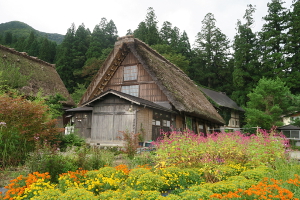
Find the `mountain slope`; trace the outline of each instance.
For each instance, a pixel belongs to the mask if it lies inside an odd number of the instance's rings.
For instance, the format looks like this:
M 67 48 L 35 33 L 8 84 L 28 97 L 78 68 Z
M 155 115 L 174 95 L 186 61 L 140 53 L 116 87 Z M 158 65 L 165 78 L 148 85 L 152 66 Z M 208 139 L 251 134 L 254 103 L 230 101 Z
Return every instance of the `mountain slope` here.
M 54 33 L 47 33 L 36 30 L 27 24 L 19 21 L 10 21 L 12 22 L 2 23 L 0 25 L 0 35 L 4 36 L 5 32 L 6 32 L 10 31 L 14 36 L 19 37 L 27 37 L 30 35 L 31 31 L 34 31 L 38 37 L 47 37 L 49 40 L 54 41 L 58 44 L 59 44 L 63 41 L 64 37 L 65 36 L 60 34 Z

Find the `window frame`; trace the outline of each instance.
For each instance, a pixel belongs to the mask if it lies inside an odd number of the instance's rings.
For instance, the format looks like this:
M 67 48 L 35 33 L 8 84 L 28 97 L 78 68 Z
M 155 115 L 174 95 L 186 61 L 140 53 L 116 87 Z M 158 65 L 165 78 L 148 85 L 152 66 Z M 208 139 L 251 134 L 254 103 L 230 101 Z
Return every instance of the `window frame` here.
M 127 81 L 125 82 L 130 81 L 136 81 L 138 78 L 138 66 L 136 65 L 132 65 L 128 66 L 124 66 L 123 76 L 123 80 L 124 82 Z

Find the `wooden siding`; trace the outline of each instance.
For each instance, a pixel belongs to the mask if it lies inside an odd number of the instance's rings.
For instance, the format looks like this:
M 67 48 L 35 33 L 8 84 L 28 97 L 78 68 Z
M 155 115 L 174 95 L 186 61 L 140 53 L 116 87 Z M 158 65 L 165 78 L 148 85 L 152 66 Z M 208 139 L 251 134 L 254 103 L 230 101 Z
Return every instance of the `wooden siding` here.
M 79 112 L 75 114 L 74 125 L 75 130 L 79 132 L 77 133 L 82 137 L 87 138 L 85 139 L 90 139 L 91 137 L 91 126 L 92 112 Z
M 178 115 L 176 115 L 176 120 L 175 118 L 176 123 L 175 121 L 176 127 L 176 129 L 183 129 L 184 125 L 184 120 L 182 116 Z
M 124 100 L 117 97 L 109 97 L 104 100 L 96 103 L 94 107 L 92 121 L 92 128 L 91 137 L 92 143 L 100 143 L 100 145 L 111 144 L 122 144 L 122 134 L 119 132 L 128 130 L 130 132 L 134 132 L 135 128 L 135 113 L 128 110 L 132 105 L 128 102 Z
M 153 113 L 152 109 L 140 107 L 137 113 L 137 133 L 142 133 L 141 129 L 142 127 L 144 131 L 143 135 L 144 139 L 144 141 L 148 141 L 152 139 L 152 123 Z
M 109 81 L 107 85 L 104 89 L 104 91 L 111 89 L 118 91 L 121 91 L 121 87 L 123 86 L 134 85 L 139 85 L 139 97 L 150 101 L 155 102 L 168 101 L 167 97 L 166 96 L 152 79 L 151 77 L 144 68 L 138 61 L 132 53 L 130 51 L 126 57 L 122 63 L 122 64 L 116 71 L 114 75 Z M 132 66 L 130 65 L 137 65 L 138 69 L 138 73 L 137 80 L 125 81 L 123 79 L 124 71 L 124 67 L 128 66 Z

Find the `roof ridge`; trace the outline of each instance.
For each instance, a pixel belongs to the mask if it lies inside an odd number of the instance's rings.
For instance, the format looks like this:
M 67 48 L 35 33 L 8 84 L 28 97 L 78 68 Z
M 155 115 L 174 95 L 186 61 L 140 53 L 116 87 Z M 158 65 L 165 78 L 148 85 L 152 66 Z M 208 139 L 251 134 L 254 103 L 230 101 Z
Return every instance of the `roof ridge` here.
M 0 49 L 2 49 L 10 52 L 11 53 L 18 55 L 36 62 L 44 64 L 49 66 L 55 69 L 55 67 L 56 69 L 55 64 L 52 64 L 47 62 L 40 59 L 37 58 L 39 57 L 30 56 L 25 52 L 21 52 L 17 51 L 13 48 L 5 47 L 7 46 L 0 45 Z M 5 56 L 4 54 L 3 56 Z

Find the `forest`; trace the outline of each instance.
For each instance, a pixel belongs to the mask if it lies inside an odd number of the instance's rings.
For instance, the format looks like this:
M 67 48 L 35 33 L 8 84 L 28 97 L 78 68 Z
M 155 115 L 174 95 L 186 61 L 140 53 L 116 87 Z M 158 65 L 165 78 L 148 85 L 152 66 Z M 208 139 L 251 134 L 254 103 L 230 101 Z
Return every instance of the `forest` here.
M 252 27 L 256 24 L 253 15 L 256 10 L 255 5 L 248 5 L 243 18 L 237 21 L 236 34 L 232 42 L 216 25 L 216 20 L 213 13 L 207 13 L 201 22 L 195 43 L 191 46 L 187 33 L 168 21 L 163 22 L 162 26 L 158 28 L 158 20 L 153 7 L 148 8 L 144 21 L 140 22 L 136 30 L 127 30 L 127 35 L 132 35 L 146 43 L 184 71 L 196 84 L 218 91 L 224 92 L 242 107 L 249 108 L 254 104 L 249 103 L 251 96 L 260 83 L 272 81 L 277 85 L 283 84 L 281 90 L 277 90 L 278 94 L 272 96 L 273 100 L 283 96 L 292 100 L 286 103 L 286 108 L 274 111 L 266 105 L 270 103 L 270 106 L 280 105 L 274 101 L 263 106 L 266 112 L 275 112 L 277 117 L 299 110 L 295 104 L 300 94 L 300 22 L 300 2 L 294 1 L 290 9 L 283 7 L 283 0 L 269 0 L 267 16 L 263 17 L 264 23 L 260 32 L 253 32 Z M 21 52 L 26 51 L 29 55 L 36 56 L 45 61 L 56 64 L 56 69 L 75 101 L 79 99 L 112 49 L 118 36 L 117 28 L 113 21 L 103 17 L 91 32 L 83 23 L 77 27 L 73 24 L 68 28 L 62 43 L 58 44 L 46 38 L 37 37 L 32 31 L 28 37 L 16 37 L 10 31 L 0 36 L 0 43 L 6 46 L 12 47 Z M 263 105 L 257 105 L 260 109 Z

